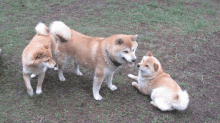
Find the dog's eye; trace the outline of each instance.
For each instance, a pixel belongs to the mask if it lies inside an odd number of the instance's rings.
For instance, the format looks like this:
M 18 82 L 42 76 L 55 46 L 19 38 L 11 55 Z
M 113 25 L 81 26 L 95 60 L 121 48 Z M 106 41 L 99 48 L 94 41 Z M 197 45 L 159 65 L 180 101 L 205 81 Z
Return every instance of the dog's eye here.
M 49 62 L 49 58 L 48 60 L 45 62 Z
M 128 53 L 128 51 L 123 51 L 124 53 Z
M 148 65 L 145 66 L 148 67 Z

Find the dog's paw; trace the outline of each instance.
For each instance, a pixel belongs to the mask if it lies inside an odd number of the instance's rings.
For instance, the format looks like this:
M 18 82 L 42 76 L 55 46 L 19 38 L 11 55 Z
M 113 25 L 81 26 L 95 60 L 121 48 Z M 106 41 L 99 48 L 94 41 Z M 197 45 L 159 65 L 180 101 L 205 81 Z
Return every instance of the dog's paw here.
M 113 91 L 117 89 L 118 88 L 114 85 L 113 85 L 109 87 L 111 91 L 112 90 Z
M 132 86 L 135 86 L 139 83 L 136 82 L 132 82 Z
M 65 81 L 67 80 L 63 77 L 58 78 L 61 80 L 59 81 Z
M 42 93 L 42 90 L 41 89 L 37 89 L 36 91 L 36 95 L 37 93 L 38 95 Z
M 29 89 L 31 90 L 27 90 L 28 95 L 31 97 L 33 96 L 33 89 Z
M 31 78 L 33 78 L 37 76 L 35 74 L 31 74 Z
M 128 74 L 128 77 L 133 78 L 134 78 L 134 75 L 130 74 Z
M 60 82 L 61 81 L 66 81 L 65 77 L 63 75 L 59 75 Z
M 58 67 L 59 66 L 55 67 L 54 68 L 55 71 L 59 70 Z
M 152 101 L 150 101 L 150 104 L 154 105 L 154 102 Z
M 76 74 L 79 76 L 82 76 L 84 74 L 79 71 L 78 70 Z
M 158 107 L 154 101 L 150 101 L 150 105 L 151 104 L 155 107 L 160 109 L 162 111 L 167 111 L 162 109 L 161 109 Z
M 95 100 L 102 100 L 102 96 L 100 95 L 94 95 Z

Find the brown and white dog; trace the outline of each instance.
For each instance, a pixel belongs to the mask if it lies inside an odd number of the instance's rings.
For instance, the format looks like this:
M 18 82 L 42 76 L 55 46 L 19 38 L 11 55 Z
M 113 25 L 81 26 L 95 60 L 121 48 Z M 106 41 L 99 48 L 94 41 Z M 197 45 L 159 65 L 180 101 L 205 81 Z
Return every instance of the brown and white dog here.
M 57 37 L 59 41 L 57 42 L 57 46 L 55 52 L 55 57 L 58 67 L 58 72 L 60 81 L 65 81 L 63 74 L 63 70 L 67 61 L 68 57 L 74 58 L 74 67 L 76 75 L 83 76 L 79 69 L 79 64 L 86 68 L 95 72 L 93 83 L 93 95 L 96 100 L 101 100 L 102 96 L 99 93 L 100 88 L 103 81 L 106 77 L 108 87 L 113 91 L 118 88 L 112 84 L 112 80 L 114 72 L 123 64 L 126 63 L 131 67 L 134 66 L 134 63 L 136 60 L 135 52 L 138 45 L 136 41 L 137 35 L 131 35 L 119 34 L 115 35 L 105 38 L 97 37 L 93 37 L 87 36 L 71 29 L 62 22 L 60 21 L 54 21 L 50 26 L 50 33 Z
M 138 83 L 134 82 L 132 82 L 132 86 L 136 87 L 139 91 L 143 93 L 143 94 L 150 95 L 152 100 L 150 103 L 161 110 L 161 111 L 174 110 L 174 109 L 181 110 L 185 110 L 187 107 L 189 102 L 189 98 L 188 94 L 185 90 L 183 91 L 182 91 L 179 85 L 171 78 L 169 74 L 163 72 L 162 67 L 160 63 L 156 58 L 152 56 L 151 52 L 147 52 L 146 56 L 144 56 L 142 60 L 137 66 L 139 70 L 138 75 L 139 76 L 135 76 L 131 74 L 128 74 L 128 78 L 129 77 L 138 81 Z
M 54 68 L 56 64 L 53 60 L 52 57 L 52 50 L 54 49 L 55 43 L 55 38 L 49 32 L 48 27 L 46 27 L 46 25 L 42 23 L 40 23 L 35 27 L 36 33 L 37 33 L 26 47 L 23 52 L 22 55 L 23 75 L 26 87 L 27 87 L 27 93 L 31 96 L 33 96 L 33 89 L 31 85 L 30 80 L 31 75 L 38 75 L 38 82 L 36 90 L 36 94 L 41 94 L 42 92 L 42 85 L 47 68 Z

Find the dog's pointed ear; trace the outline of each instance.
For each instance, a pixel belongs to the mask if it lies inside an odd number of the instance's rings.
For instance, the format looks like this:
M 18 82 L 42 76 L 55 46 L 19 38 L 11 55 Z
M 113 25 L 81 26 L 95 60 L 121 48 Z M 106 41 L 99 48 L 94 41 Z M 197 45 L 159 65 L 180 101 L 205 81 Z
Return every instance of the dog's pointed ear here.
M 149 51 L 148 50 L 146 56 L 152 56 L 151 52 Z
M 138 36 L 137 33 L 136 35 L 132 35 L 132 41 L 136 41 L 136 40 Z
M 154 63 L 154 70 L 157 72 L 159 68 L 159 65 L 156 63 Z
M 122 38 L 118 38 L 116 41 L 116 44 L 120 44 L 119 45 L 125 42 L 123 40 Z
M 46 50 L 47 49 L 51 49 L 51 43 L 49 43 L 49 44 L 44 46 Z
M 34 59 L 36 60 L 39 59 L 44 56 L 45 52 L 45 50 L 41 50 L 37 51 L 34 55 Z
M 38 53 L 40 54 L 37 54 L 35 58 L 36 60 L 41 58 L 44 54 L 42 53 Z

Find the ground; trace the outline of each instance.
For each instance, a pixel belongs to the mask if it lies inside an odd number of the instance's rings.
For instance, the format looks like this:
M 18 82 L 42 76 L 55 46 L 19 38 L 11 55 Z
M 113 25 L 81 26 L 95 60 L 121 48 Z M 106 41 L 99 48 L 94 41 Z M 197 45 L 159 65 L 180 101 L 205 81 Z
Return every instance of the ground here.
M 0 16 L 0 45 L 2 49 L 0 60 L 0 121 L 9 123 L 16 122 L 39 122 L 43 123 L 56 122 L 154 122 L 152 123 L 161 122 L 209 122 L 214 123 L 220 122 L 220 53 L 220 0 L 137 0 L 139 1 L 131 0 L 96 0 L 90 1 L 80 0 L 64 1 L 48 0 L 33 2 L 27 0 L 15 1 L 9 0 L 0 2 L 1 11 Z M 176 111 L 162 112 L 150 104 L 150 97 L 142 94 L 135 88 L 131 86 L 132 80 L 127 77 L 129 73 L 137 75 L 138 71 L 136 67 L 130 68 L 126 65 L 121 66 L 114 75 L 113 84 L 119 88 L 115 91 L 110 91 L 104 82 L 99 93 L 104 97 L 101 101 L 96 101 L 92 95 L 92 91 L 93 71 L 89 71 L 83 68 L 80 68 L 84 75 L 80 77 L 74 74 L 71 62 L 70 61 L 63 73 L 67 80 L 64 82 L 59 81 L 56 71 L 49 69 L 46 74 L 43 85 L 43 93 L 40 95 L 28 96 L 22 75 L 21 55 L 23 50 L 35 34 L 34 28 L 38 22 L 43 22 L 47 25 L 56 20 L 61 20 L 73 29 L 87 35 L 105 37 L 120 33 L 131 34 L 139 34 L 137 41 L 139 45 L 136 53 L 137 57 L 136 65 L 140 61 L 147 51 L 151 51 L 153 55 L 159 59 L 165 72 L 169 73 L 174 80 L 185 90 L 189 93 L 190 99 L 189 107 L 184 111 Z M 32 87 L 36 90 L 37 77 L 32 80 Z

